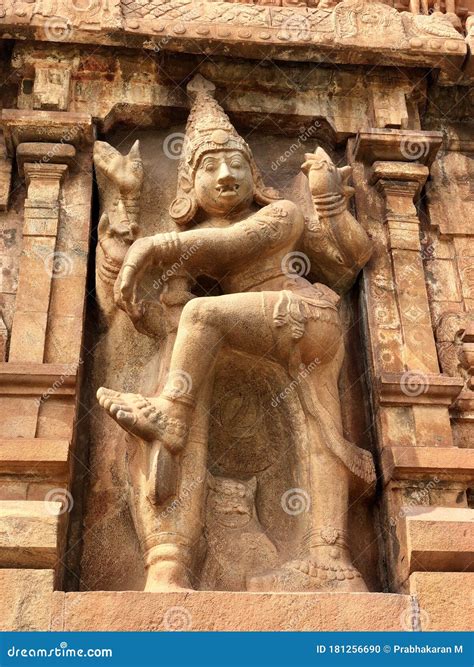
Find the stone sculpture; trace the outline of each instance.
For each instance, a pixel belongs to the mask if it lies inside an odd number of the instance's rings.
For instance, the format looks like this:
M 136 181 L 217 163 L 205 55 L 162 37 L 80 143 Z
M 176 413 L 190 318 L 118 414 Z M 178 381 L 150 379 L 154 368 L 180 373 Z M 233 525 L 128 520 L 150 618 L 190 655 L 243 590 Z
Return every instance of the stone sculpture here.
M 213 95 L 215 86 L 198 75 L 187 87 L 193 99 L 178 174 L 178 191 L 169 211 L 178 231 L 139 238 L 139 203 L 143 174 L 138 144 L 124 157 L 105 143 L 96 142 L 94 163 L 101 178 L 108 179 L 112 202 L 100 221 L 97 263 L 98 295 L 104 311 L 111 314 L 116 305 L 127 313 L 139 331 L 147 332 L 150 308 L 140 289 L 144 279 L 159 267 L 162 274 L 160 304 L 154 304 L 165 337 L 157 352 L 158 377 L 152 379 L 157 390 L 148 396 L 100 388 L 97 394 L 101 406 L 126 432 L 131 495 L 130 505 L 147 568 L 146 591 L 188 589 L 195 585 L 206 500 L 206 456 L 214 364 L 223 350 L 257 359 L 284 370 L 290 384 L 293 380 L 305 426 L 309 457 L 301 468 L 310 500 L 308 529 L 298 551 L 292 558 L 263 572 L 244 571 L 247 589 L 276 591 L 367 590 L 361 576 L 352 564 L 346 533 L 350 482 L 358 479 L 369 486 L 375 479 L 372 455 L 347 441 L 343 436 L 337 382 L 344 354 L 337 294 L 347 290 L 371 255 L 371 241 L 348 209 L 350 167 L 337 168 L 322 147 L 306 155 L 302 170 L 308 178 L 314 209 L 308 220 L 297 205 L 265 187 L 247 143 L 240 137 Z M 194 298 L 191 283 L 203 274 L 217 279 L 224 294 Z M 311 283 L 293 268 L 303 257 L 325 283 Z M 178 502 L 186 489 L 187 503 Z
M 257 481 L 255 477 L 245 481 L 209 476 L 209 491 L 207 503 L 206 522 L 204 531 L 207 550 L 200 583 L 201 589 L 216 590 L 241 590 L 246 587 L 243 573 L 277 565 L 278 557 L 276 548 L 265 534 L 258 518 L 255 503 Z M 235 567 L 238 561 L 240 567 Z

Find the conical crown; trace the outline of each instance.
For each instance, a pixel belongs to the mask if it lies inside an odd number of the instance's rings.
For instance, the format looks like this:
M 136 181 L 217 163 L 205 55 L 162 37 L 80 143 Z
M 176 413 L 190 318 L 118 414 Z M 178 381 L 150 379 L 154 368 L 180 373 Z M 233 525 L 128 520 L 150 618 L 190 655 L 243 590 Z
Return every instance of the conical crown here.
M 186 139 L 184 143 L 182 155 L 183 161 L 193 172 L 203 153 L 210 151 L 237 149 L 243 151 L 249 160 L 251 159 L 250 149 L 245 141 L 237 132 L 222 108 L 214 98 L 215 85 L 198 74 L 190 82 L 187 87 L 188 94 L 193 98 L 193 102 L 186 126 Z

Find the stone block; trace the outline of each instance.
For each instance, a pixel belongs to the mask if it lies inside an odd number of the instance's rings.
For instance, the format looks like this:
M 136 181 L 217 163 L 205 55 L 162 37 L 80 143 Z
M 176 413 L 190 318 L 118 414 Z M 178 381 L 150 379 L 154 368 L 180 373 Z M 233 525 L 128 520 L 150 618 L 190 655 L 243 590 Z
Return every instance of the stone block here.
M 0 569 L 0 631 L 45 631 L 49 629 L 54 575 L 53 570 L 21 569 Z
M 54 439 L 58 438 L 72 440 L 75 411 L 75 401 L 73 397 L 63 397 L 54 395 L 54 390 L 52 396 L 47 400 L 42 403 L 38 420 L 37 433 L 37 437 L 43 438 Z
M 416 596 L 419 608 L 419 625 L 421 630 L 430 631 L 473 631 L 474 573 L 454 572 L 415 572 L 410 577 L 410 593 Z
M 296 630 L 317 631 L 374 631 L 403 630 L 410 604 L 410 597 L 405 595 L 374 593 L 317 593 L 295 594 L 193 591 L 184 593 L 174 592 L 154 593 L 132 592 L 89 592 L 64 594 L 64 602 L 55 600 L 54 629 L 70 631 L 155 631 L 159 630 L 250 631 Z
M 26 361 L 39 363 L 43 362 L 47 324 L 47 312 L 33 312 L 15 311 L 11 337 L 9 359 L 12 362 Z
M 474 480 L 474 449 L 460 449 L 456 447 L 389 447 L 382 450 L 382 464 L 385 480 L 394 479 L 425 479 L 429 476 L 433 476 L 439 479 L 469 481 Z
M 58 523 L 58 517 L 61 510 L 61 503 L 53 501 L 49 502 L 45 501 L 0 501 L 0 567 L 50 568 L 54 567 L 57 557 Z
M 407 529 L 407 549 L 410 572 L 419 571 L 446 571 L 450 572 L 474 570 L 474 510 L 465 508 L 411 507 L 406 519 Z
M 8 439 L 2 438 L 0 442 L 0 474 L 42 475 L 53 475 L 64 474 L 67 470 L 69 444 L 68 440 L 58 440 L 35 438 L 12 438 Z
M 0 413 L 2 416 L 2 438 L 34 438 L 36 433 L 39 407 L 38 399 L 34 396 L 4 395 L 0 395 Z M 3 394 L 5 387 L 1 386 L 1 377 L 0 379 L 0 390 Z

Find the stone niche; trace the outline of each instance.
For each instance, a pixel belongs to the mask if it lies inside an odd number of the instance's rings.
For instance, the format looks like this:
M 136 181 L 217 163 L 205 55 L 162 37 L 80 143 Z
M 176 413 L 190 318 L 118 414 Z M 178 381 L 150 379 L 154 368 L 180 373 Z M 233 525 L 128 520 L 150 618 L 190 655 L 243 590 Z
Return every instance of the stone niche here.
M 293 472 L 303 463 L 299 443 L 302 425 L 294 405 L 294 391 L 289 391 L 285 377 L 275 368 L 245 356 L 223 350 L 217 364 L 209 430 L 208 479 L 195 481 L 207 485 L 207 505 L 202 517 L 203 531 L 193 570 L 195 589 L 203 590 L 245 591 L 245 575 L 264 566 L 278 566 L 293 555 L 304 528 L 310 500 L 304 489 L 299 489 Z M 109 325 L 99 317 L 96 299 L 91 295 L 87 309 L 86 342 L 94 348 L 83 389 L 83 400 L 92 410 L 80 424 L 81 441 L 88 440 L 90 470 L 82 524 L 83 545 L 79 564 L 81 590 L 143 590 L 145 579 L 143 560 L 128 506 L 128 485 L 126 471 L 126 443 L 120 428 L 99 408 L 94 394 L 100 385 L 133 392 L 151 389 L 157 373 L 154 356 L 162 341 L 159 322 L 151 316 L 150 335 L 139 334 L 124 314 Z M 180 124 L 163 129 L 115 131 L 102 138 L 126 155 L 138 138 L 145 174 L 140 203 L 140 237 L 176 228 L 167 211 L 176 191 L 176 172 L 186 125 Z M 327 138 L 319 130 L 301 128 L 303 140 L 271 135 L 238 127 L 249 143 L 266 185 L 279 189 L 284 197 L 307 206 L 310 190 L 302 185 L 300 170 L 305 154 L 323 143 L 337 164 L 344 158 L 339 150 L 327 145 Z M 341 303 L 346 355 L 339 385 L 346 438 L 364 449 L 372 448 L 359 308 L 360 287 L 357 283 Z M 351 495 L 348 526 L 351 555 L 371 592 L 382 589 L 377 541 L 377 524 L 374 488 L 364 492 L 355 487 Z M 219 294 L 219 285 L 204 275 L 194 289 L 196 295 Z M 186 490 L 175 500 L 178 505 L 189 503 Z M 156 293 L 151 283 L 146 288 L 151 292 Z

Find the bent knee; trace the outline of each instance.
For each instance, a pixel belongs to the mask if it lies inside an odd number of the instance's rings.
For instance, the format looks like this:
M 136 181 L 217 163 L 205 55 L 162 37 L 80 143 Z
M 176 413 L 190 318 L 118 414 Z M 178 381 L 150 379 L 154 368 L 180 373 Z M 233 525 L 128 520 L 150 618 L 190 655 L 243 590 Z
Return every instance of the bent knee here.
M 181 316 L 180 322 L 190 325 L 202 325 L 217 324 L 217 309 L 215 301 L 217 297 L 198 297 L 191 300 L 184 306 Z
M 333 323 L 312 321 L 307 324 L 306 334 L 302 339 L 299 345 L 303 364 L 307 365 L 315 363 L 319 365 L 331 362 L 337 366 L 341 364 L 344 354 L 344 346 L 342 332 L 339 325 Z

